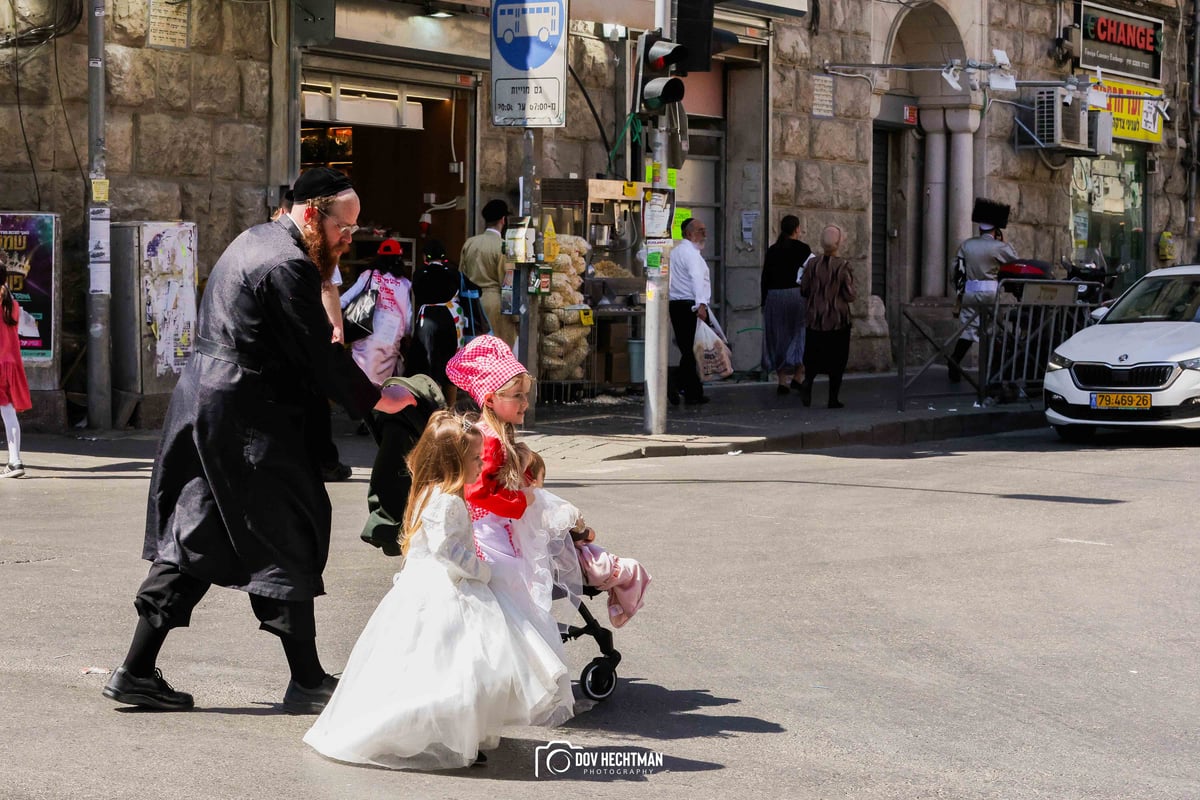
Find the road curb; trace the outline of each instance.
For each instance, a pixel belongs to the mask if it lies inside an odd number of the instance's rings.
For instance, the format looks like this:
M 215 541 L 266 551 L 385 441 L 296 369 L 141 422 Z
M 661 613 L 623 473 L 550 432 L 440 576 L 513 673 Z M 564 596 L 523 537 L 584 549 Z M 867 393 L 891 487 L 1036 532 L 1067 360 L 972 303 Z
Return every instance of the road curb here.
M 722 455 L 737 452 L 755 452 L 776 451 L 791 452 L 817 450 L 856 445 L 891 446 L 1044 427 L 1048 425 L 1042 409 L 1027 409 L 1018 411 L 992 411 L 948 416 L 886 422 L 858 428 L 830 429 L 753 438 L 736 442 L 697 442 L 645 445 L 605 457 L 602 461 L 610 461 L 700 455 Z

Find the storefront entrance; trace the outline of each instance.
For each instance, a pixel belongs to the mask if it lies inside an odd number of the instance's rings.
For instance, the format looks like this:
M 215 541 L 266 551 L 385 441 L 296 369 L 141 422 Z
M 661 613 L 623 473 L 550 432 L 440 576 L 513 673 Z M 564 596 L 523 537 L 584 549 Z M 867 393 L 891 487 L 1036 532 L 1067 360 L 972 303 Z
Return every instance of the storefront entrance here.
M 299 134 L 301 169 L 324 164 L 350 175 L 363 205 L 353 251 L 342 262 L 348 281 L 373 257 L 382 239 L 401 239 L 406 263 L 420 257 L 422 215 L 428 214 L 425 237 L 440 240 L 452 261 L 457 259 L 468 232 L 473 191 L 476 94 L 473 75 L 380 63 L 316 56 L 306 57 L 301 80 L 301 120 Z
M 1137 144 L 1115 143 L 1111 155 L 1074 159 L 1071 186 L 1073 257 L 1077 261 L 1096 261 L 1098 255 L 1103 257 L 1109 272 L 1119 272 L 1114 289 L 1118 294 L 1147 272 L 1146 254 L 1145 147 Z

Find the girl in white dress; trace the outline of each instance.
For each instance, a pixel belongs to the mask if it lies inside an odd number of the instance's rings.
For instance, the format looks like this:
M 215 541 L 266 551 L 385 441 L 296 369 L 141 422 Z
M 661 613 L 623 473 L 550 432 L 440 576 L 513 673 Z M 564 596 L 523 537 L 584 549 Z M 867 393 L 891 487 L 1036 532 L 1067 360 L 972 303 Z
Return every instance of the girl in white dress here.
M 403 525 L 404 566 L 357 641 L 335 694 L 303 740 L 323 755 L 342 761 L 400 769 L 443 769 L 463 767 L 486 760 L 479 751 L 497 747 L 503 726 L 537 724 L 555 707 L 567 667 L 531 624 L 505 615 L 488 585 L 491 570 L 478 554 L 462 492 L 480 474 L 482 438 L 469 419 L 437 411 L 407 460 L 413 481 Z

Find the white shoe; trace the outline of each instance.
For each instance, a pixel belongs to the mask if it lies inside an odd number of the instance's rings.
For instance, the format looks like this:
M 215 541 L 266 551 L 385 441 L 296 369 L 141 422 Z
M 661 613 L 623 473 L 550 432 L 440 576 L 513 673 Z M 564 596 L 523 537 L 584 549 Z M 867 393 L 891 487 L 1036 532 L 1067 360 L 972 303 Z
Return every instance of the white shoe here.
M 25 476 L 25 470 L 22 463 L 18 463 L 12 464 L 8 464 L 2 469 L 0 469 L 0 479 L 9 478 L 20 478 Z

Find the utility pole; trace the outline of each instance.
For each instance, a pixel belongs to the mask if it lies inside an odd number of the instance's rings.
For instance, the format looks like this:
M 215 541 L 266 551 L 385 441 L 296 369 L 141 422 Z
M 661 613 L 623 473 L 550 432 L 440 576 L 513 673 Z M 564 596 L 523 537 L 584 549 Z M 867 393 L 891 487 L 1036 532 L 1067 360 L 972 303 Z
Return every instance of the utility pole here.
M 109 185 L 106 175 L 105 93 L 105 0 L 90 0 L 88 17 L 89 163 L 89 181 L 87 203 L 89 290 L 87 302 L 88 351 L 87 364 L 87 406 L 89 427 L 100 430 L 112 428 L 111 346 L 111 270 Z
M 671 0 L 655 0 L 655 31 L 644 33 L 638 47 L 638 65 L 633 113 L 642 114 L 643 105 L 656 111 L 645 130 L 645 150 L 649 160 L 652 189 L 669 190 L 667 159 L 667 104 L 682 100 L 684 89 L 678 78 L 668 77 L 673 64 L 686 56 L 686 49 L 671 42 Z M 667 421 L 666 403 L 669 350 L 669 317 L 668 304 L 670 239 L 657 242 L 646 241 L 645 365 L 644 432 L 653 435 L 666 433 Z M 651 75 L 656 75 L 661 71 L 664 76 L 646 80 Z

